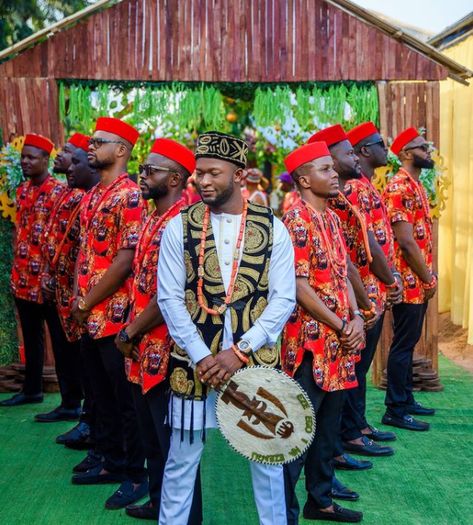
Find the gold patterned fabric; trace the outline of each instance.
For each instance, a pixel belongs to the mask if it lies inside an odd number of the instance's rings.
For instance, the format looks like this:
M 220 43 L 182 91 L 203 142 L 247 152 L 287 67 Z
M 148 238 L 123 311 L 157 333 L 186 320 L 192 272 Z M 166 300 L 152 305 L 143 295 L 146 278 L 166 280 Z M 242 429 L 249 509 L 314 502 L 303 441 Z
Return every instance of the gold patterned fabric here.
M 246 142 L 234 136 L 223 134 L 215 131 L 211 131 L 200 135 L 198 138 L 195 153 L 195 158 L 215 158 L 234 163 L 241 168 L 245 168 L 247 159 L 248 150 L 248 146 Z
M 250 328 L 266 308 L 269 283 L 269 268 L 273 242 L 273 212 L 268 208 L 249 203 L 248 208 L 242 256 L 238 271 L 231 302 L 228 307 L 231 313 L 232 329 L 235 343 Z M 205 205 L 201 202 L 181 211 L 184 235 L 184 253 L 187 273 L 185 294 L 187 308 L 204 341 L 214 355 L 222 349 L 223 332 L 225 315 L 210 315 L 199 307 L 197 299 L 197 278 L 198 259 Z M 192 367 L 190 358 L 184 350 L 174 345 L 171 356 L 169 377 L 171 388 L 176 395 L 191 399 L 204 399 L 206 395 L 206 387 L 200 383 Z M 224 303 L 226 293 L 221 274 L 211 222 L 209 222 L 204 260 L 204 275 L 203 292 L 204 300 L 212 309 Z M 255 353 L 251 363 L 275 367 L 279 365 L 279 349 L 271 347 L 263 347 Z

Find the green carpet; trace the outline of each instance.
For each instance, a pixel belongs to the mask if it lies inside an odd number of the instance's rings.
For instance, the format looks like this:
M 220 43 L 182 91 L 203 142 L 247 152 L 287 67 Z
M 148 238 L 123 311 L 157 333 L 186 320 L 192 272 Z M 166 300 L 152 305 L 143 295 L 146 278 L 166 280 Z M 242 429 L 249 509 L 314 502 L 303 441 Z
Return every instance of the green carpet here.
M 472 483 L 473 461 L 473 376 L 443 358 L 441 362 L 441 376 L 446 390 L 441 393 L 416 395 L 419 401 L 437 408 L 437 415 L 427 419 L 432 422 L 431 432 L 419 433 L 397 430 L 396 453 L 392 458 L 377 458 L 373 470 L 358 473 L 350 472 L 339 473 L 340 479 L 361 494 L 360 501 L 346 506 L 364 511 L 364 525 L 465 525 L 473 523 Z M 0 525 L 79 525 L 138 524 L 137 520 L 127 517 L 123 511 L 106 511 L 103 506 L 105 500 L 115 489 L 114 484 L 96 487 L 70 485 L 70 468 L 83 458 L 83 453 L 66 449 L 54 443 L 54 437 L 69 428 L 70 424 L 37 424 L 32 421 L 32 413 L 53 408 L 58 400 L 58 395 L 49 395 L 43 405 L 22 407 L 14 409 L 0 408 Z M 257 525 L 257 517 L 252 495 L 248 464 L 228 448 L 216 430 L 210 435 L 202 464 L 205 525 Z M 369 389 L 369 414 L 371 422 L 378 424 L 383 412 L 383 392 Z M 303 483 L 298 486 L 301 503 L 305 501 Z M 302 524 L 312 523 L 301 519 Z

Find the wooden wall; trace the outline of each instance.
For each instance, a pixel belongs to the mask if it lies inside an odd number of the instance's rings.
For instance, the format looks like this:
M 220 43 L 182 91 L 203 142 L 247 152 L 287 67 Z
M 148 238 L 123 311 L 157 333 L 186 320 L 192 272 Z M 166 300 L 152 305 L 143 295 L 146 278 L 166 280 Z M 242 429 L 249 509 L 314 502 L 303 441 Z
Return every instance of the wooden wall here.
M 39 133 L 51 138 L 56 145 L 63 144 L 63 124 L 59 121 L 58 104 L 58 89 L 56 79 L 46 78 L 8 78 L 0 76 L 0 124 L 4 141 L 9 141 L 12 136 L 20 136 L 30 132 Z
M 13 59 L 0 65 L 0 77 L 36 77 L 171 81 L 194 81 L 265 82 L 367 80 L 437 80 L 446 78 L 446 70 L 420 53 L 324 0 L 126 0 L 81 21 L 75 26 L 56 34 Z
M 410 126 L 426 128 L 426 138 L 438 146 L 440 138 L 440 125 L 439 121 L 440 109 L 439 82 L 413 82 L 409 83 L 389 82 L 379 82 L 378 87 L 380 110 L 380 124 L 382 136 L 394 138 L 400 131 Z M 416 348 L 415 355 L 431 358 L 433 368 L 438 371 L 438 300 L 436 295 L 429 303 L 421 339 Z M 373 364 L 373 379 L 375 384 L 379 384 L 384 369 L 385 369 L 392 337 L 392 317 L 388 311 L 385 318 L 382 335 Z M 435 270 L 437 270 L 438 248 L 438 221 L 434 220 L 434 226 L 433 257 Z

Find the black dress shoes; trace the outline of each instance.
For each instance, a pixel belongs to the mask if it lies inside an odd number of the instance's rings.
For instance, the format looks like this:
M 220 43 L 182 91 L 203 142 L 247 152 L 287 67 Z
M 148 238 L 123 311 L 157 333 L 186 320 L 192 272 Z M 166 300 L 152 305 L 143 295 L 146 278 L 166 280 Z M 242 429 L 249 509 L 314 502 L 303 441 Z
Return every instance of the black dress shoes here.
M 390 456 L 394 454 L 394 450 L 390 447 L 380 445 L 371 440 L 366 436 L 361 437 L 362 444 L 357 444 L 349 442 L 343 442 L 343 446 L 345 450 L 354 453 L 361 455 L 377 457 L 380 456 Z
M 92 441 L 90 437 L 90 428 L 88 424 L 84 422 L 79 422 L 77 425 L 67 432 L 56 437 L 56 443 L 65 445 L 67 448 L 71 448 L 77 450 L 86 450 L 91 449 L 93 445 Z
M 364 470 L 371 469 L 373 466 L 372 462 L 364 460 L 358 460 L 354 458 L 347 454 L 342 455 L 343 460 L 333 459 L 333 464 L 335 468 L 345 470 Z
M 369 425 L 370 432 L 362 435 L 366 436 L 370 439 L 374 441 L 395 441 L 396 439 L 396 434 L 393 432 L 386 431 L 382 431 L 371 425 Z
M 149 488 L 148 481 L 146 480 L 138 484 L 134 484 L 130 479 L 122 482 L 120 486 L 112 496 L 108 498 L 105 504 L 105 507 L 110 510 L 114 510 L 124 508 L 142 498 L 148 494 Z
M 97 454 L 92 450 L 90 450 L 85 458 L 78 464 L 73 467 L 72 471 L 75 473 L 82 473 L 92 469 L 102 464 L 103 459 L 101 455 Z
M 429 430 L 430 424 L 425 422 L 414 419 L 411 415 L 408 414 L 402 417 L 393 416 L 387 413 L 382 418 L 382 424 L 393 426 L 413 431 L 425 431 Z
M 425 407 L 418 402 L 416 402 L 412 405 L 408 405 L 407 410 L 408 414 L 417 415 L 434 415 L 435 413 L 435 409 Z
M 36 422 L 42 422 L 47 423 L 51 422 L 68 421 L 75 421 L 79 419 L 81 411 L 81 408 L 79 407 L 72 409 L 68 409 L 60 406 L 47 413 L 37 414 L 34 418 Z
M 18 406 L 28 404 L 35 404 L 43 402 L 43 394 L 31 395 L 26 395 L 21 392 L 7 399 L 0 402 L 0 406 L 10 407 L 13 406 Z
M 332 480 L 332 484 L 331 497 L 337 499 L 345 500 L 350 501 L 357 501 L 359 498 L 359 494 L 345 486 L 334 476 Z
M 151 500 L 149 500 L 143 504 L 139 505 L 133 504 L 126 507 L 125 511 L 127 515 L 140 519 L 145 519 L 150 520 L 157 521 L 158 517 L 158 509 L 152 504 Z
M 363 517 L 362 512 L 355 511 L 341 507 L 335 503 L 333 504 L 334 512 L 324 512 L 315 507 L 314 503 L 308 498 L 303 510 L 303 518 L 310 520 L 319 520 L 341 522 L 345 522 L 356 523 L 361 521 Z
M 121 483 L 124 478 L 123 474 L 114 473 L 110 472 L 106 472 L 102 473 L 103 467 L 101 463 L 95 467 L 85 472 L 78 473 L 72 476 L 71 480 L 72 484 L 87 485 L 103 484 L 116 483 Z

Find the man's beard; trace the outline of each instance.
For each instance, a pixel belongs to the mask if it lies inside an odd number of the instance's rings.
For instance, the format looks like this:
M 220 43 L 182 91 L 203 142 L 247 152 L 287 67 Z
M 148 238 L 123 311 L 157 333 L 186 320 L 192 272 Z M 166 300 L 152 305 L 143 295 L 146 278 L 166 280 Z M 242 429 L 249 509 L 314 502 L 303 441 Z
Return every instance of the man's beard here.
M 435 165 L 435 161 L 431 159 L 429 159 L 423 158 L 415 154 L 413 154 L 413 165 L 415 168 L 422 169 L 433 169 Z
M 99 161 L 96 156 L 95 159 L 91 161 L 88 161 L 90 167 L 91 167 L 98 170 L 104 169 L 114 164 L 114 160 L 106 159 Z
M 167 186 L 163 182 L 163 184 L 156 186 L 158 187 L 150 188 L 150 187 L 146 185 L 147 191 L 147 195 L 144 197 L 148 200 L 150 199 L 157 200 L 164 197 L 168 195 L 169 191 Z
M 361 178 L 361 170 L 357 170 L 356 168 L 353 168 L 343 172 L 342 176 L 344 180 L 354 179 L 358 179 Z
M 233 196 L 234 188 L 233 181 L 231 181 L 228 187 L 223 190 L 214 197 L 212 198 L 205 198 L 201 193 L 199 188 L 198 190 L 201 196 L 204 203 L 208 205 L 212 208 L 221 206 L 227 202 Z
M 57 168 L 53 166 L 53 173 L 60 174 L 67 174 L 67 169 L 61 167 L 57 167 Z

